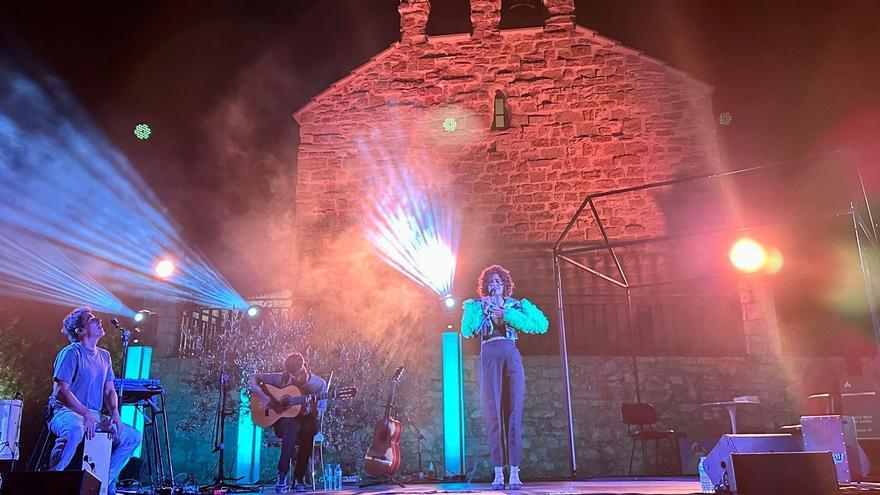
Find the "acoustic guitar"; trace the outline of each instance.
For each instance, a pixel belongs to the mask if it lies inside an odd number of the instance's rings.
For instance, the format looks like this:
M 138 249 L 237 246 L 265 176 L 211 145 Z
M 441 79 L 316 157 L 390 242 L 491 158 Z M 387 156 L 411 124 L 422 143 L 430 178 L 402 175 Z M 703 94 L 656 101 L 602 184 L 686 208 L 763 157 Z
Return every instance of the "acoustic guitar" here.
M 269 427 L 282 417 L 296 417 L 301 413 L 305 404 L 319 400 L 351 398 L 356 396 L 358 390 L 353 387 L 348 387 L 336 389 L 330 392 L 302 395 L 300 389 L 294 385 L 279 388 L 268 384 L 262 384 L 261 388 L 271 399 L 269 404 L 263 405 L 259 399 L 251 397 L 250 408 L 252 419 L 255 424 L 264 428 Z
M 366 454 L 364 468 L 367 474 L 374 478 L 389 477 L 395 474 L 400 464 L 399 442 L 402 432 L 402 426 L 399 421 L 391 417 L 391 412 L 397 385 L 400 381 L 404 369 L 401 365 L 396 371 L 389 385 L 389 393 L 385 408 L 384 418 L 378 421 L 374 426 L 373 438 L 372 443 Z

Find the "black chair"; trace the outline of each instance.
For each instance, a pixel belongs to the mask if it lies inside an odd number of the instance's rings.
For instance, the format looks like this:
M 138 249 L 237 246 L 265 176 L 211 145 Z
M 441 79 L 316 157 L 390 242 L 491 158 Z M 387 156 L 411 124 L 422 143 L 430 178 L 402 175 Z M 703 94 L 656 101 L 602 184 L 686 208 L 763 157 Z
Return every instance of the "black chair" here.
M 659 444 L 660 440 L 668 439 L 678 466 L 678 473 L 681 474 L 681 462 L 677 446 L 677 440 L 682 434 L 671 429 L 658 430 L 653 428 L 659 418 L 653 405 L 646 403 L 623 403 L 621 407 L 622 422 L 627 425 L 628 433 L 632 440 L 629 464 L 629 475 L 632 475 L 632 467 L 636 442 L 641 440 L 644 471 L 647 477 L 648 473 L 647 452 L 646 442 L 653 439 L 655 443 L 655 465 L 658 464 Z
M 44 424 L 27 462 L 25 471 L 29 472 L 42 471 L 46 469 L 49 459 L 49 455 L 55 439 L 48 428 L 48 424 Z

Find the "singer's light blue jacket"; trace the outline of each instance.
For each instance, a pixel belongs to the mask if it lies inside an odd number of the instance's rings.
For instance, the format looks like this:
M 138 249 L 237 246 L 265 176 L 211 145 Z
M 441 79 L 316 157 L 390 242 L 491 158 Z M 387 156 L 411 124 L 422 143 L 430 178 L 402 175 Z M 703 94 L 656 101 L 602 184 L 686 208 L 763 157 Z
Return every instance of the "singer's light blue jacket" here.
M 526 333 L 543 334 L 548 330 L 548 320 L 538 307 L 526 299 L 518 300 L 506 297 L 504 305 L 505 309 L 504 318 L 509 326 L 516 330 Z M 463 312 L 461 326 L 461 333 L 466 339 L 478 334 L 485 317 L 483 304 L 482 300 L 469 299 L 463 302 Z M 516 340 L 515 331 L 513 336 L 508 338 Z

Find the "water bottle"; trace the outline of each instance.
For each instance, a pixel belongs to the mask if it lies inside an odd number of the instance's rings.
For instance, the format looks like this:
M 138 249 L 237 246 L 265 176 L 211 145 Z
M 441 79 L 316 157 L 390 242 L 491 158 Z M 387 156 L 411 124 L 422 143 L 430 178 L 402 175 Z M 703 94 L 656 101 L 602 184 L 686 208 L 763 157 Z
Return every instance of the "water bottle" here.
M 323 471 L 323 487 L 324 491 L 329 490 L 329 464 L 324 464 Z
M 333 476 L 335 483 L 335 490 L 342 490 L 342 472 L 340 464 L 336 464 L 334 470 L 334 476 Z
M 714 486 L 705 469 L 704 464 L 706 457 L 701 457 L 698 466 L 698 470 L 700 481 L 700 491 L 703 493 L 714 493 Z

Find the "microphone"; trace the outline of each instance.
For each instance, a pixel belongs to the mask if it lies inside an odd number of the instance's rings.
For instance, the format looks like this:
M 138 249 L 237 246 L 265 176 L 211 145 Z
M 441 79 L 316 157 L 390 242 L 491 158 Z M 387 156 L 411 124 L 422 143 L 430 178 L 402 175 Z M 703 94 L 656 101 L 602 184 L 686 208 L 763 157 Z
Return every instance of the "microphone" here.
M 117 318 L 113 318 L 112 317 L 111 322 L 117 330 L 124 332 L 128 331 L 128 330 L 122 327 L 119 322 Z M 141 330 L 141 329 L 135 326 L 134 331 L 140 334 Z

